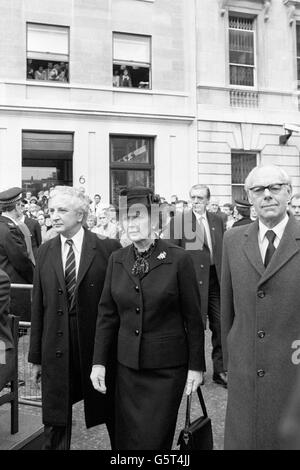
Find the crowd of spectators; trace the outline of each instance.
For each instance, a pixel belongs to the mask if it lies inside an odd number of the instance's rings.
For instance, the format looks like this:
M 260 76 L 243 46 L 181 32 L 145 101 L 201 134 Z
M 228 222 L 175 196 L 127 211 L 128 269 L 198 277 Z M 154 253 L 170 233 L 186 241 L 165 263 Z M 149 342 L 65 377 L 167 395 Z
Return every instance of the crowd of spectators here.
M 33 59 L 27 59 L 27 79 L 42 80 L 50 81 L 67 82 L 69 81 L 69 74 L 68 63 L 63 62 L 57 63 L 50 62 L 46 63 L 32 60 Z
M 95 194 L 90 200 L 90 212 L 86 224 L 86 228 L 101 237 L 118 238 L 124 247 L 129 243 L 122 227 L 118 219 L 118 214 L 116 208 L 112 205 L 101 202 L 101 194 Z M 41 244 L 56 236 L 56 232 L 52 225 L 48 209 L 48 199 L 52 189 L 40 191 L 36 195 L 29 191 L 27 191 L 22 203 L 23 214 L 29 219 L 33 219 L 37 221 L 41 230 Z M 174 215 L 185 210 L 190 208 L 190 202 L 178 198 L 177 195 L 172 195 L 169 203 L 164 197 L 157 195 L 156 198 L 159 203 L 160 219 L 160 231 L 163 232 Z M 229 229 L 238 218 L 238 213 L 234 205 L 227 203 L 220 207 L 219 202 L 212 198 L 209 208 L 210 211 L 215 213 L 221 217 L 223 221 L 225 229 Z M 255 220 L 255 213 L 250 219 Z

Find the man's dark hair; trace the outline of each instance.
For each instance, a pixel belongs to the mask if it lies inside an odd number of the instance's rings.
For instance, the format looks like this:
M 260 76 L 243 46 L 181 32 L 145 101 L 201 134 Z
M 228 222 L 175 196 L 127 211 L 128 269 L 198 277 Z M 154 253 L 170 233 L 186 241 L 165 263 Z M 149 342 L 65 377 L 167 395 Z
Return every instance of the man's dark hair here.
M 206 191 L 207 199 L 209 200 L 211 196 L 210 190 L 208 186 L 203 184 L 197 184 L 193 185 L 190 189 L 189 193 L 190 197 L 191 195 L 192 190 L 205 189 L 206 189 Z
M 19 201 L 17 201 L 13 203 L 7 203 L 9 204 L 2 203 L 0 207 L 0 210 L 3 212 L 9 212 L 13 211 L 16 207 L 17 203 L 19 203 Z

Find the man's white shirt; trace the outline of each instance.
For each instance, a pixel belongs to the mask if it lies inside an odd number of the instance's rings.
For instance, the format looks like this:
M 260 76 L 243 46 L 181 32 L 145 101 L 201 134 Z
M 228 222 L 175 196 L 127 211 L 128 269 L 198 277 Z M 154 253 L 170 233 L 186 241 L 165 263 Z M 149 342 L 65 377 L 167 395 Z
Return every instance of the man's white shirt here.
M 265 257 L 267 249 L 269 242 L 266 236 L 265 237 L 266 233 L 270 229 L 259 220 L 258 241 L 260 251 L 263 262 L 264 262 Z M 276 235 L 276 236 L 273 243 L 274 247 L 277 249 L 289 219 L 288 215 L 286 214 L 282 221 L 272 228 L 272 230 Z
M 75 256 L 76 272 L 76 278 L 77 280 L 80 261 L 81 254 L 84 235 L 84 229 L 81 227 L 77 233 L 71 238 L 67 238 L 62 235 L 60 235 L 61 241 L 61 249 L 63 268 L 64 273 L 65 273 L 65 269 L 67 257 L 69 250 L 70 247 L 66 241 L 71 239 L 73 242 L 73 248 Z
M 210 230 L 207 218 L 207 215 L 205 211 L 203 214 L 201 214 L 194 212 L 195 215 L 197 219 L 197 221 L 201 220 L 205 229 L 206 236 L 208 244 L 209 249 L 212 257 L 213 254 L 212 242 L 211 237 Z

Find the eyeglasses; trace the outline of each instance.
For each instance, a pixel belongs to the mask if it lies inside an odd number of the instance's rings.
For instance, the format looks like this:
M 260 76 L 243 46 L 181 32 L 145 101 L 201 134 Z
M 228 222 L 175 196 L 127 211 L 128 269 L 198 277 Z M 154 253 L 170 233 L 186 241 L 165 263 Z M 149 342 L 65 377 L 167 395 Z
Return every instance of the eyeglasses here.
M 277 183 L 275 184 L 271 184 L 267 186 L 256 186 L 249 188 L 254 194 L 258 196 L 264 194 L 265 190 L 267 189 L 273 194 L 279 194 L 282 189 L 283 186 L 287 186 L 289 184 L 287 183 Z

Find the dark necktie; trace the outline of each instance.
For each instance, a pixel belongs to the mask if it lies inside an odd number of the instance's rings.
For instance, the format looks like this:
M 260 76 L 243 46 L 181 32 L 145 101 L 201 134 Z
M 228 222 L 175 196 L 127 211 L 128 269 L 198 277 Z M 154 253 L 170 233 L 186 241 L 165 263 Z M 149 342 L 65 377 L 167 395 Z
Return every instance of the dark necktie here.
M 273 244 L 276 237 L 276 235 L 274 231 L 272 230 L 268 230 L 265 235 L 267 238 L 269 242 L 266 253 L 264 264 L 266 268 L 268 265 L 276 249 Z
M 76 285 L 76 269 L 75 256 L 73 248 L 73 240 L 70 239 L 65 242 L 69 245 L 69 250 L 67 256 L 65 268 L 65 282 L 69 308 L 71 305 Z

